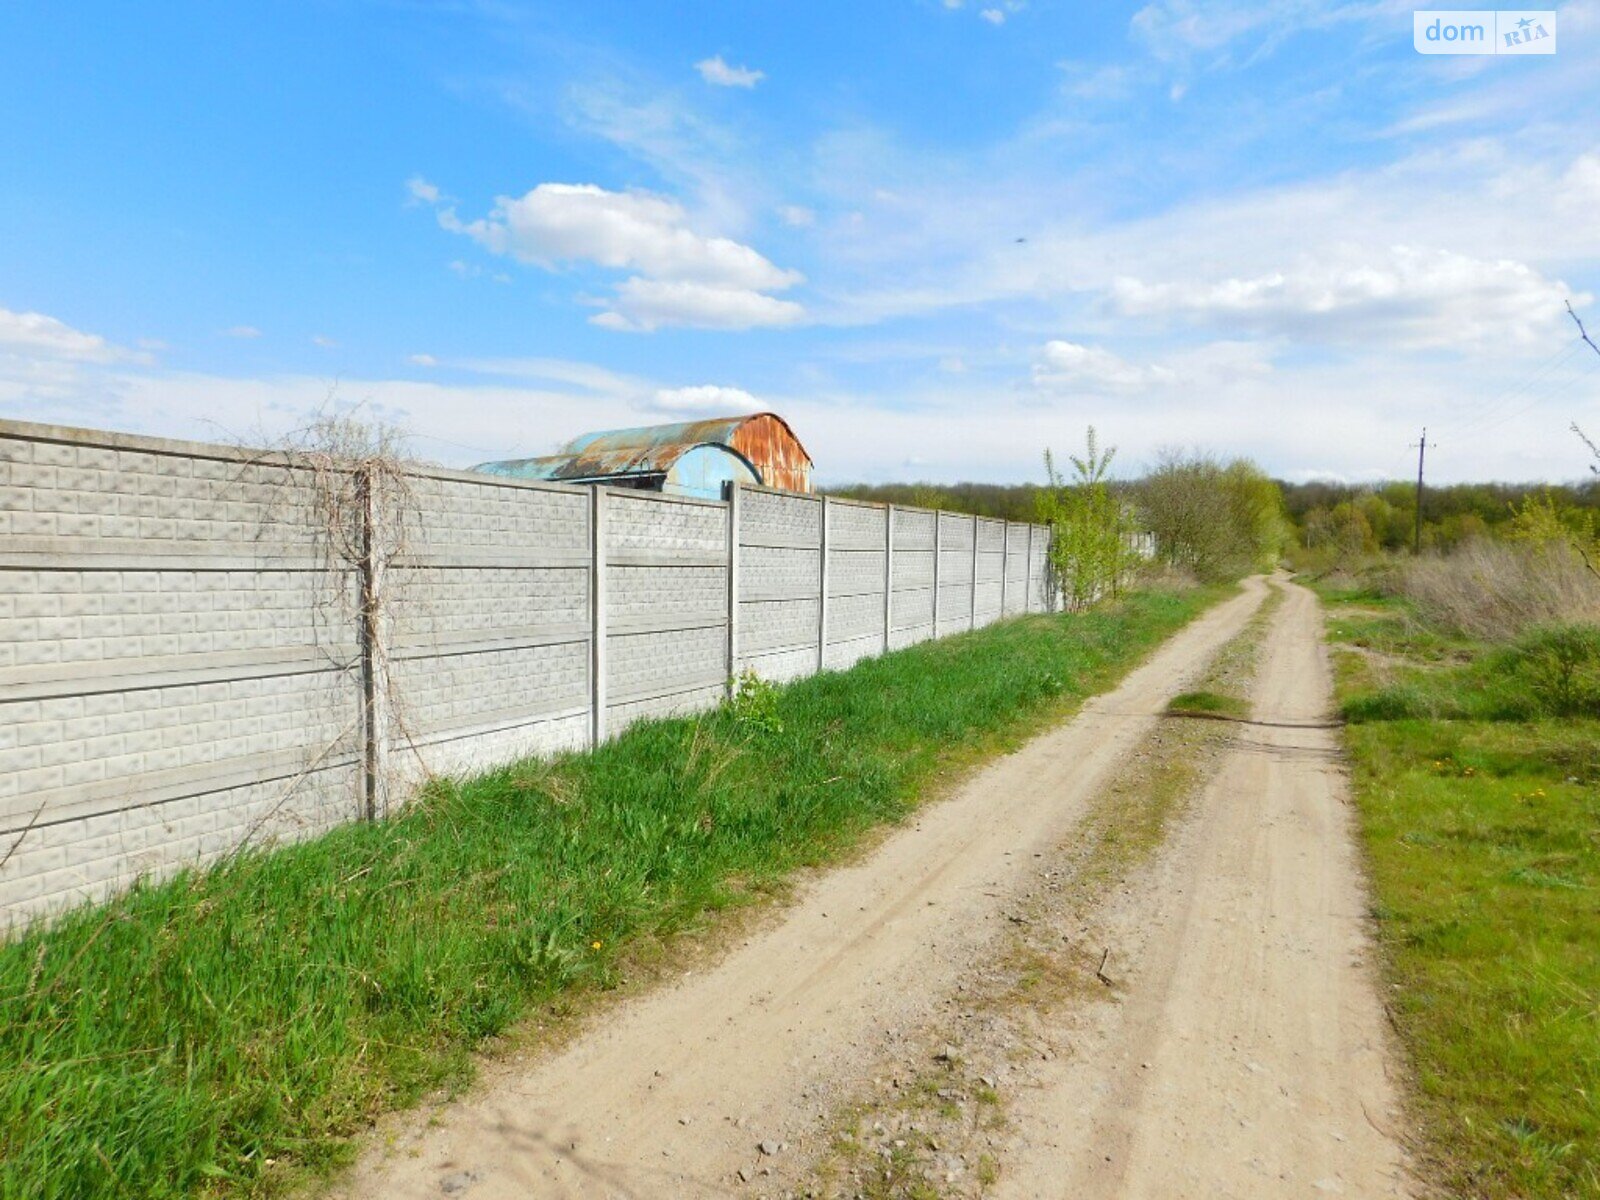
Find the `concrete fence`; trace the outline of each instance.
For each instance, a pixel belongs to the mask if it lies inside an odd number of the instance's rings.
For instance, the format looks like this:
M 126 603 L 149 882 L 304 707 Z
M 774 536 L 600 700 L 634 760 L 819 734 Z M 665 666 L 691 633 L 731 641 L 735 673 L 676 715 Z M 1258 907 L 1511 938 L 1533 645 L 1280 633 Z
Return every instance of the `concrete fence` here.
M 1044 527 L 742 487 L 721 503 L 614 488 L 577 488 L 422 467 L 407 468 L 397 490 L 350 488 L 338 469 L 305 457 L 0 421 L 0 924 L 48 911 L 253 843 L 302 837 L 387 810 L 423 777 L 487 769 L 522 757 L 590 746 L 644 717 L 691 713 L 716 705 L 742 670 L 782 681 L 1050 605 Z

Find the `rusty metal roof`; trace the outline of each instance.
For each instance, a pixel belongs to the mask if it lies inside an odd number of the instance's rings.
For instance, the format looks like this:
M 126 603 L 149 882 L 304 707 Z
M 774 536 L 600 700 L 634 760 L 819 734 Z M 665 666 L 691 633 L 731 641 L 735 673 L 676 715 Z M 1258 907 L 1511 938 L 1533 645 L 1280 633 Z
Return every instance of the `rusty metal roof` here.
M 633 448 L 593 449 L 578 453 L 560 453 L 555 455 L 482 464 L 473 469 L 490 473 L 555 481 L 585 481 L 634 475 L 665 475 L 682 455 L 702 443 L 695 442 Z
M 811 459 L 786 422 L 774 413 L 752 414 L 584 434 L 566 443 L 556 455 L 481 464 L 476 469 L 490 473 L 556 481 L 583 481 L 641 475 L 665 475 L 679 458 L 695 446 L 711 443 L 723 446 L 745 461 L 765 486 L 810 492 Z

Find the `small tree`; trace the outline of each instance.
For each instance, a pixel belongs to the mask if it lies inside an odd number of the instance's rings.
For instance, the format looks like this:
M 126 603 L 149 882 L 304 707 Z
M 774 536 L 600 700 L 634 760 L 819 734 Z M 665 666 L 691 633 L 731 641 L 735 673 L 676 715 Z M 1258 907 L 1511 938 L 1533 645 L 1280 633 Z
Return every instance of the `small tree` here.
M 1044 451 L 1047 485 L 1037 496 L 1038 518 L 1052 529 L 1048 558 L 1052 574 L 1062 587 L 1071 610 L 1082 610 L 1105 594 L 1115 594 L 1130 563 L 1130 554 L 1124 543 L 1127 524 L 1122 505 L 1109 484 L 1109 470 L 1116 453 L 1115 446 L 1101 450 L 1093 425 L 1087 431 L 1085 456 L 1068 456 L 1073 472 L 1069 479 L 1057 469 L 1051 450 Z
M 1155 467 L 1139 484 L 1138 497 L 1144 519 L 1155 536 L 1158 557 L 1205 580 L 1223 580 L 1270 567 L 1287 542 L 1290 531 L 1283 513 L 1281 493 L 1276 484 L 1246 458 L 1225 463 L 1204 452 L 1163 451 Z M 1371 537 L 1370 523 L 1363 513 L 1358 525 L 1351 516 L 1335 510 L 1328 519 L 1333 528 L 1324 530 L 1342 538 L 1350 535 L 1352 526 Z

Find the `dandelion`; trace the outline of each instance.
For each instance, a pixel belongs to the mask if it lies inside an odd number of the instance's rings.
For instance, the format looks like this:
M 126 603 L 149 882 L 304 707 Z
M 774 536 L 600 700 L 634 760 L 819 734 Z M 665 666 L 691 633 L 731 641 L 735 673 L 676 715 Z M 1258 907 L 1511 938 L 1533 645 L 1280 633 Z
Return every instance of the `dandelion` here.
M 591 949 L 597 951 L 602 948 L 602 943 L 600 940 L 596 940 L 591 943 Z

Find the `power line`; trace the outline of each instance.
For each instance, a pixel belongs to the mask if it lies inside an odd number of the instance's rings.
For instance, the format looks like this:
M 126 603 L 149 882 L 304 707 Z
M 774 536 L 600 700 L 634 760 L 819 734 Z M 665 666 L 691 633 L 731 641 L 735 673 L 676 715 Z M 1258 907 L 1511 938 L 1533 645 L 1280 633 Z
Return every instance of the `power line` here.
M 1563 366 L 1575 356 L 1583 343 L 1575 338 L 1551 353 L 1518 383 L 1508 385 L 1493 395 L 1470 405 L 1453 415 L 1453 419 L 1461 421 L 1464 426 L 1489 417 L 1504 404 L 1513 402 L 1526 390 L 1544 381 L 1552 370 L 1556 370 Z
M 1579 383 L 1600 368 L 1600 359 L 1596 359 L 1574 376 L 1552 381 L 1517 408 L 1502 414 L 1492 414 L 1457 431 L 1457 436 L 1477 436 L 1495 429 L 1530 412 Z

